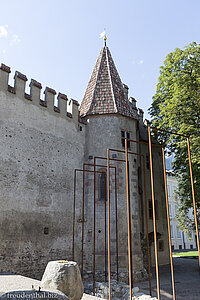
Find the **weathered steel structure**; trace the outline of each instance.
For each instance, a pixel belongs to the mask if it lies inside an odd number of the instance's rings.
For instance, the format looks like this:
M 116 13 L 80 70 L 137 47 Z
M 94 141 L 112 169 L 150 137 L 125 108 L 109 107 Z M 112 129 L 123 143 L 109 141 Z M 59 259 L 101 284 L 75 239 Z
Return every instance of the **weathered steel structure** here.
M 43 98 L 41 99 L 42 84 L 31 78 L 29 95 L 25 92 L 27 77 L 16 70 L 14 78 L 14 86 L 8 85 L 10 68 L 2 63 L 0 69 L 0 101 L 1 105 L 0 116 L 0 203 L 1 207 L 0 216 L 0 271 L 13 272 L 40 278 L 49 260 L 74 259 L 78 261 L 83 274 L 92 274 L 94 285 L 97 279 L 104 280 L 108 277 L 110 283 L 111 275 L 118 280 L 129 280 L 131 286 L 132 282 L 146 278 L 148 273 L 151 293 L 150 267 L 155 265 L 158 276 L 158 264 L 167 264 L 169 260 L 168 231 L 169 224 L 168 212 L 165 206 L 165 183 L 162 147 L 153 139 L 149 139 L 148 122 L 143 120 L 143 111 L 137 107 L 135 98 L 128 96 L 128 87 L 122 83 L 108 47 L 105 45 L 101 50 L 80 107 L 78 102 L 60 93 L 55 100 L 56 91 L 46 86 Z

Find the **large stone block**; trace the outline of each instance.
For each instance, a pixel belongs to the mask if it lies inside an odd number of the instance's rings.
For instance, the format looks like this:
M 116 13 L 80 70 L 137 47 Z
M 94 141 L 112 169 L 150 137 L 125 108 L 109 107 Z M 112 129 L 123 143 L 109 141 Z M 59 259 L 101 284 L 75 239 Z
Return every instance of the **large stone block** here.
M 58 290 L 62 292 L 66 295 L 67 295 L 70 300 L 78 300 L 82 298 L 84 287 L 83 289 L 83 285 L 80 272 L 77 263 L 72 261 L 52 261 L 48 263 L 44 273 L 42 279 L 41 283 L 42 289 L 53 290 Z

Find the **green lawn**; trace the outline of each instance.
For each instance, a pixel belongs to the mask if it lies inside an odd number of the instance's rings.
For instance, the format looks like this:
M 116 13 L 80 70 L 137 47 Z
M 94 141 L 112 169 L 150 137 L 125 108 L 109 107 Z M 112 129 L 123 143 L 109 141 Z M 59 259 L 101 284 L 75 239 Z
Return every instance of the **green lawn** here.
M 173 252 L 173 257 L 197 257 L 198 255 L 198 251 L 190 251 L 186 252 Z

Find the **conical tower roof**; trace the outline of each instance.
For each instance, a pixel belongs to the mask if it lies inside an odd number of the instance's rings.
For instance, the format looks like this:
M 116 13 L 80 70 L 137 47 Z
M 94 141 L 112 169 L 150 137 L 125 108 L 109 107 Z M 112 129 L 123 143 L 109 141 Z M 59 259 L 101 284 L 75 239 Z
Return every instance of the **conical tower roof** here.
M 80 115 L 82 116 L 98 114 L 110 114 L 116 113 L 136 119 L 138 119 L 137 111 L 128 100 L 125 93 L 121 80 L 116 68 L 110 52 L 108 47 L 104 46 L 101 50 L 86 90 L 84 97 L 80 106 Z

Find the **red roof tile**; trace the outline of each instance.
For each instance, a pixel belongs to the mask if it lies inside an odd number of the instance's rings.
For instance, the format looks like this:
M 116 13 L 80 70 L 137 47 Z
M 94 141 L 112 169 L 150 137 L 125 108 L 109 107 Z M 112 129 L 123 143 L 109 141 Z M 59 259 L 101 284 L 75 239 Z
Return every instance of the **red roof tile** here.
M 136 110 L 134 110 L 130 102 L 126 98 L 123 86 L 110 52 L 108 47 L 104 46 L 101 50 L 89 82 L 82 102 L 80 106 L 80 115 L 82 116 L 98 114 L 118 113 L 138 120 L 138 116 Z

